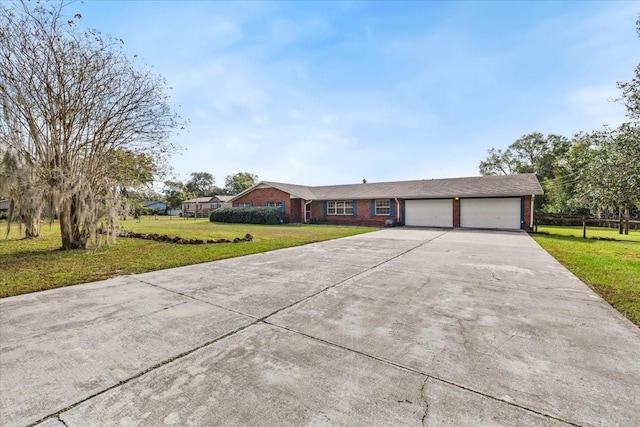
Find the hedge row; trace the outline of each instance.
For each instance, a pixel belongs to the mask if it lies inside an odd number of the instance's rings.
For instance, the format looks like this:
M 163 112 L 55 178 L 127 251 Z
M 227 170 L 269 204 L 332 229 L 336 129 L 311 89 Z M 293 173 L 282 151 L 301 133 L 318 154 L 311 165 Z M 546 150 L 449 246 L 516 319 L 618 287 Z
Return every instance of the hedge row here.
M 212 211 L 209 218 L 211 222 L 239 223 L 260 224 L 280 224 L 282 221 L 282 216 L 281 209 L 277 207 L 255 207 L 251 208 L 220 208 Z

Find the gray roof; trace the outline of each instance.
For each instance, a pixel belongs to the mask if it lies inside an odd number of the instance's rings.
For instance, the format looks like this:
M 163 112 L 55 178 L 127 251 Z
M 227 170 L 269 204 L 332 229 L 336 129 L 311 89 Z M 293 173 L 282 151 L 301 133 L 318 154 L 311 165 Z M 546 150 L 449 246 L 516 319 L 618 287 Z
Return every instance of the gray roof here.
M 543 190 L 535 174 L 520 174 L 518 175 L 503 175 L 406 181 L 325 186 L 306 186 L 266 181 L 262 181 L 249 189 L 234 197 L 233 200 L 251 191 L 259 185 L 267 185 L 285 191 L 293 196 L 307 200 L 371 199 L 378 198 L 400 198 L 404 199 L 421 198 L 479 197 L 501 197 L 531 195 L 543 195 Z
M 281 183 L 265 181 L 262 181 L 262 183 L 283 191 L 300 198 L 307 200 L 315 200 L 319 198 L 315 194 L 314 189 L 319 187 L 311 187 L 300 185 Z
M 215 196 L 201 197 L 195 198 L 183 201 L 182 203 L 195 203 L 197 199 L 198 204 L 199 203 L 222 202 L 227 202 L 233 198 L 235 197 L 233 196 L 213 195 Z

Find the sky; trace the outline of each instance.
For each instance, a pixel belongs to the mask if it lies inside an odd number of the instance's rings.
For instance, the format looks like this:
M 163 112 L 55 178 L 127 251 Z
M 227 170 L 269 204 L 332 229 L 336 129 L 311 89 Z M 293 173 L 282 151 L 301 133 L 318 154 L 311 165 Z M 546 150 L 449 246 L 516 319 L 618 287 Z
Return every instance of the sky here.
M 223 187 L 225 177 L 237 172 L 251 172 L 263 180 L 309 185 L 324 185 L 472 176 L 479 176 L 478 165 L 491 147 L 504 148 L 521 136 L 535 131 L 568 136 L 608 125 L 615 127 L 625 120 L 625 107 L 613 101 L 619 94 L 615 82 L 631 80 L 640 56 L 640 42 L 634 25 L 640 11 L 639 2 L 605 1 L 475 1 L 447 2 L 283 1 L 279 2 L 131 1 L 87 1 L 70 6 L 83 15 L 82 24 L 123 40 L 125 52 L 167 79 L 176 110 L 190 125 L 173 139 L 184 150 L 171 158 L 173 178 L 187 181 L 191 172 L 210 172 Z

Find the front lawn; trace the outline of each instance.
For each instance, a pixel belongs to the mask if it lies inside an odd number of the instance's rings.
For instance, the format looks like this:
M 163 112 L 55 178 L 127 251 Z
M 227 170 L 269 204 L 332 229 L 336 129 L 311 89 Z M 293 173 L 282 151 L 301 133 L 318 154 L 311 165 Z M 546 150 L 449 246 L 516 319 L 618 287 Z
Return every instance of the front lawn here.
M 61 244 L 58 224 L 43 224 L 40 238 L 32 240 L 21 240 L 14 224 L 9 239 L 5 239 L 6 222 L 0 223 L 0 298 L 76 284 L 100 280 L 116 276 L 139 273 L 223 259 L 364 233 L 377 230 L 373 228 L 317 226 L 267 226 L 244 224 L 228 224 L 212 223 L 205 219 L 200 220 L 163 217 L 144 217 L 140 220 L 129 220 L 122 223 L 128 231 L 163 234 L 198 239 L 232 239 L 250 234 L 255 238 L 252 242 L 191 245 L 183 245 L 120 237 L 114 245 L 103 246 L 96 250 L 59 251 Z
M 532 237 L 547 251 L 627 318 L 640 327 L 640 242 L 630 241 L 605 241 L 555 235 L 547 235 L 533 234 Z

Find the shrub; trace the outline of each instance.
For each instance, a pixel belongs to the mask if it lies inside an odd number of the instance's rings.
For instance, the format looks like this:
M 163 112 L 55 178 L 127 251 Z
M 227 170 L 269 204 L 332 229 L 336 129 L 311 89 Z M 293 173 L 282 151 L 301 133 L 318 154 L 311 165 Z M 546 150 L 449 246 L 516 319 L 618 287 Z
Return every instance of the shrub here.
M 212 211 L 209 218 L 211 222 L 239 223 L 260 224 L 280 224 L 282 221 L 282 213 L 279 207 L 255 207 L 253 208 L 220 208 Z
M 326 224 L 328 223 L 328 219 L 324 217 L 314 217 L 309 220 L 310 224 Z

